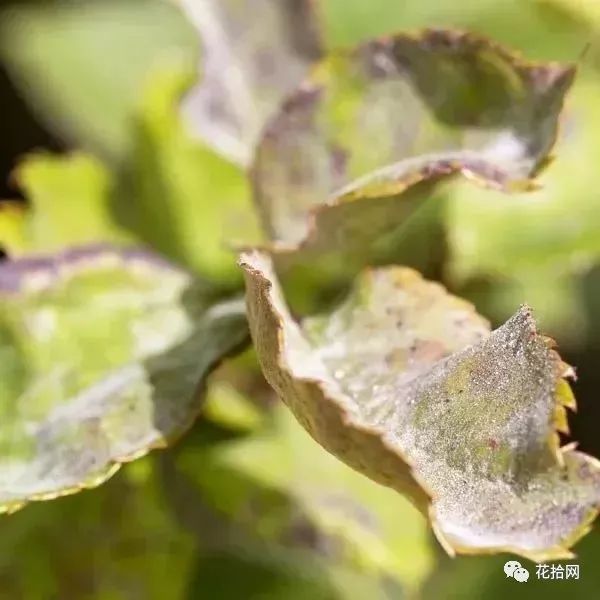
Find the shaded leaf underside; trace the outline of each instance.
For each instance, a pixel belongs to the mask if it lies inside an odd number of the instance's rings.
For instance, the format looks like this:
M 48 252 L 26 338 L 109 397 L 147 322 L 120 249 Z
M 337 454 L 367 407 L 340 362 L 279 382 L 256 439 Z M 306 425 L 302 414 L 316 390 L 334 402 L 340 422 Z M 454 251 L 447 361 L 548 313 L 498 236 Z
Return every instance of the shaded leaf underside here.
M 104 246 L 79 247 L 47 258 L 27 258 L 0 264 L 0 381 L 0 510 L 13 511 L 28 500 L 50 498 L 100 484 L 115 471 L 119 463 L 136 458 L 152 448 L 163 446 L 184 431 L 198 414 L 204 377 L 215 363 L 245 341 L 247 333 L 243 307 L 239 301 L 217 304 L 211 303 L 209 290 L 189 276 L 146 250 L 119 250 Z
M 468 304 L 447 294 L 441 286 L 423 280 L 414 270 L 396 267 L 371 271 L 360 278 L 346 301 L 329 315 L 307 319 L 300 326 L 289 315 L 267 256 L 257 252 L 244 255 L 241 263 L 246 273 L 248 313 L 253 338 L 266 378 L 310 434 L 330 452 L 364 474 L 411 497 L 421 507 L 427 506 L 438 538 L 449 551 L 471 553 L 510 551 L 538 560 L 570 556 L 568 548 L 586 531 L 600 504 L 600 465 L 593 459 L 567 446 L 560 449 L 557 430 L 568 431 L 564 406 L 574 407 L 574 399 L 564 378 L 570 371 L 544 337 L 537 333 L 530 311 L 524 307 L 500 329 L 490 333 L 488 325 Z

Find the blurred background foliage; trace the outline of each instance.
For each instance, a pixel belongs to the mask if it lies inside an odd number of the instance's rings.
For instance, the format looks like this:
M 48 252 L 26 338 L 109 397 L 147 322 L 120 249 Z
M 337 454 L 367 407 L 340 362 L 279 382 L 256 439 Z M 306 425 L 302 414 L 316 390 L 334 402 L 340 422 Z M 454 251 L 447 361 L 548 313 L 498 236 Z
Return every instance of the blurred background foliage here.
M 549 598 L 596 598 L 600 589 L 600 532 L 594 531 L 577 546 L 581 581 L 530 581 L 525 586 L 506 579 L 501 567 L 506 557 L 448 558 L 436 544 L 424 520 L 403 498 L 357 475 L 320 449 L 275 401 L 250 352 L 222 366 L 210 379 L 205 411 L 190 434 L 175 448 L 131 464 L 100 489 L 48 503 L 36 503 L 0 521 L 0 599 L 48 599 L 341 598 Z M 173 4 L 163 0 L 2 1 L 0 15 L 0 196 L 0 236 L 8 255 L 96 240 L 144 242 L 227 289 L 241 285 L 231 245 L 261 238 L 244 172 L 189 137 L 178 113 L 179 98 L 194 80 L 199 46 L 195 32 Z M 534 307 L 544 330 L 559 342 L 564 358 L 578 367 L 579 414 L 573 418 L 573 432 L 583 450 L 600 456 L 598 389 L 600 385 L 600 193 L 596 179 L 600 148 L 600 14 L 594 0 L 318 0 L 327 45 L 331 49 L 397 30 L 449 26 L 471 29 L 520 50 L 530 58 L 579 62 L 580 73 L 566 107 L 555 161 L 543 172 L 541 191 L 508 197 L 464 183 L 444 186 L 403 229 L 402 261 L 442 281 L 454 292 L 468 298 L 497 325 L 525 301 Z

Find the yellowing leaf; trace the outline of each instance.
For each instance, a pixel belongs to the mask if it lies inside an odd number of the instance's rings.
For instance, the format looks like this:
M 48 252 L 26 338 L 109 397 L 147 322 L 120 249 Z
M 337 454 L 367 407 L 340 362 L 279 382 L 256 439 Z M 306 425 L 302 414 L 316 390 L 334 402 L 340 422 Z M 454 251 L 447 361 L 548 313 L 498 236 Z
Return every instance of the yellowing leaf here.
M 562 10 L 584 23 L 589 24 L 596 28 L 600 27 L 600 4 L 595 0 L 537 0 L 541 6 L 543 11 L 545 5 L 554 6 Z
M 26 210 L 24 205 L 20 202 L 4 201 L 0 201 L 0 248 L 6 252 L 14 253 L 23 251 L 27 245 L 25 229 L 26 215 Z
M 412 182 L 414 173 L 460 171 L 491 186 L 506 190 L 531 186 L 528 181 L 544 163 L 555 139 L 557 119 L 564 96 L 573 79 L 573 68 L 552 63 L 528 63 L 495 44 L 471 34 L 433 30 L 417 36 L 399 35 L 372 41 L 347 52 L 335 53 L 323 60 L 270 121 L 259 144 L 253 169 L 256 198 L 274 240 L 294 245 L 307 237 L 311 224 L 310 213 L 319 205 L 340 204 L 361 192 L 371 197 L 394 194 L 399 183 Z
M 329 314 L 297 323 L 290 316 L 267 256 L 254 251 L 241 257 L 247 284 L 247 303 L 251 332 L 265 376 L 302 425 L 326 449 L 363 474 L 406 495 L 429 514 L 438 539 L 449 552 L 480 553 L 510 551 L 537 560 L 570 556 L 568 548 L 586 532 L 600 502 L 600 464 L 569 446 L 559 449 L 557 426 L 564 427 L 564 378 L 570 371 L 544 337 L 537 333 L 530 311 L 525 307 L 494 333 L 469 304 L 447 294 L 441 285 L 426 282 L 413 270 L 395 267 L 371 271 L 362 276 L 345 302 Z
M 238 301 L 218 304 L 210 301 L 211 290 L 153 254 L 139 250 L 119 250 L 108 247 L 78 247 L 53 256 L 6 261 L 0 267 L 0 511 L 13 511 L 28 500 L 45 499 L 96 486 L 116 471 L 120 463 L 132 460 L 180 435 L 191 423 L 198 412 L 204 378 L 217 361 L 240 345 L 247 336 L 243 309 Z
M 13 257 L 29 252 L 48 252 L 62 249 L 67 246 L 95 242 L 124 241 L 131 239 L 114 221 L 111 211 L 110 196 L 113 183 L 110 174 L 100 161 L 81 152 L 63 156 L 39 153 L 30 155 L 19 165 L 14 174 L 15 180 L 31 202 L 30 208 L 21 207 L 18 215 L 19 225 L 19 234 L 13 229 L 9 229 L 5 218 L 0 215 L 0 220 L 6 224 L 0 228 L 0 242 Z M 9 213 L 14 213 L 9 207 Z
M 203 62 L 200 82 L 184 102 L 183 110 L 196 134 L 207 143 L 234 162 L 244 165 L 249 164 L 255 144 L 263 127 L 287 94 L 293 90 L 306 73 L 310 63 L 319 57 L 321 44 L 312 13 L 312 3 L 307 0 L 178 0 L 199 32 L 203 46 Z
M 144 242 L 179 264 L 226 284 L 240 281 L 232 244 L 258 239 L 260 227 L 252 205 L 249 186 L 242 170 L 191 139 L 185 130 L 178 113 L 178 104 L 183 93 L 189 86 L 193 72 L 189 61 L 174 60 L 152 73 L 131 123 L 134 141 L 126 163 L 117 172 L 109 170 L 103 162 L 88 154 L 78 152 L 66 156 L 41 153 L 29 155 L 15 170 L 15 179 L 27 197 L 29 207 L 0 203 L 0 243 L 12 257 L 29 252 L 52 252 L 76 244 L 104 242 Z

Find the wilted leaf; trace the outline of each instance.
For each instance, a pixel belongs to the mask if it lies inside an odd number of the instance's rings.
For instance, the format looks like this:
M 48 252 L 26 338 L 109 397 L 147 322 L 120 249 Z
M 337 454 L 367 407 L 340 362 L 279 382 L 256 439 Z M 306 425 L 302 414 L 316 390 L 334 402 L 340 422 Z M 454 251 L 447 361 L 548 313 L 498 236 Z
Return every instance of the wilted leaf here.
M 321 52 L 321 43 L 310 0 L 178 0 L 200 33 L 203 46 L 203 63 L 200 83 L 184 102 L 183 109 L 197 135 L 225 156 L 242 166 L 249 163 L 259 135 L 268 118 L 274 113 L 283 99 L 302 80 L 311 62 L 318 58 Z
M 565 377 L 571 370 L 549 346 L 548 339 L 538 334 L 529 310 L 524 307 L 500 329 L 490 333 L 487 323 L 468 304 L 447 294 L 441 286 L 424 281 L 416 272 L 398 267 L 371 271 L 359 279 L 349 298 L 329 315 L 307 319 L 300 327 L 290 316 L 280 292 L 269 259 L 257 252 L 244 255 L 241 263 L 246 272 L 248 313 L 253 338 L 266 378 L 312 436 L 329 451 L 364 474 L 411 497 L 416 504 L 428 509 L 437 537 L 449 552 L 477 553 L 511 551 L 537 560 L 569 556 L 568 547 L 586 532 L 600 502 L 600 464 L 570 447 L 560 448 L 557 431 L 568 431 L 565 408 L 575 404 Z
M 116 471 L 120 463 L 142 456 L 151 448 L 164 446 L 189 426 L 198 412 L 203 379 L 214 364 L 245 341 L 247 333 L 243 311 L 238 300 L 220 304 L 210 300 L 210 290 L 150 252 L 134 250 L 118 250 L 107 247 L 80 247 L 46 258 L 28 258 L 0 264 L 0 451 L 0 510 L 12 511 L 28 500 L 51 498 L 99 484 Z
M 398 35 L 366 43 L 353 51 L 334 54 L 324 60 L 271 120 L 258 147 L 253 172 L 257 202 L 274 240 L 292 245 L 305 238 L 310 228 L 309 212 L 318 204 L 340 205 L 362 196 L 377 197 L 392 194 L 423 177 L 423 172 L 459 171 L 503 190 L 530 186 L 528 180 L 543 165 L 555 139 L 557 119 L 564 96 L 573 79 L 573 68 L 552 63 L 528 63 L 495 44 L 471 34 L 447 31 L 428 31 L 419 36 Z

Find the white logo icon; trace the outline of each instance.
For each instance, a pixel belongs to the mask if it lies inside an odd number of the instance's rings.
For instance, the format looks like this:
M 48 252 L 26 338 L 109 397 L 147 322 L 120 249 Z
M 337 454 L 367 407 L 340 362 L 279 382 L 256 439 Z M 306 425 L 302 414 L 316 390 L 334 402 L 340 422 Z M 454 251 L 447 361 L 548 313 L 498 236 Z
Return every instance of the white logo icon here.
M 519 582 L 525 582 L 529 579 L 529 574 L 528 570 L 521 566 L 521 564 L 517 561 L 507 561 L 504 566 L 504 571 L 508 579 L 510 576 Z

